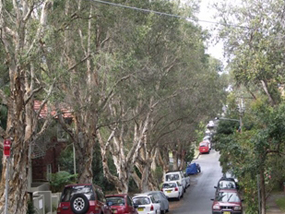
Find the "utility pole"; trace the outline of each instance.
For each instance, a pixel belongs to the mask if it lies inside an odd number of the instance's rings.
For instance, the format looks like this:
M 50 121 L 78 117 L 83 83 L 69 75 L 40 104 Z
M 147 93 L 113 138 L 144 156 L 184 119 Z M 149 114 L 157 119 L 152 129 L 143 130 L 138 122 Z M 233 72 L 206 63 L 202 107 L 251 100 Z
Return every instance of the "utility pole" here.
M 243 98 L 244 97 L 241 97 L 238 104 L 239 115 L 240 119 L 239 118 L 240 128 L 239 126 L 240 133 L 242 132 L 242 128 L 243 122 L 242 124 L 242 119 L 245 109 Z
M 5 190 L 5 201 L 4 214 L 8 214 L 8 200 L 9 196 L 8 198 L 9 190 L 9 162 L 11 147 L 11 139 L 5 139 L 4 142 L 4 146 L 3 153 L 6 158 L 6 173 Z

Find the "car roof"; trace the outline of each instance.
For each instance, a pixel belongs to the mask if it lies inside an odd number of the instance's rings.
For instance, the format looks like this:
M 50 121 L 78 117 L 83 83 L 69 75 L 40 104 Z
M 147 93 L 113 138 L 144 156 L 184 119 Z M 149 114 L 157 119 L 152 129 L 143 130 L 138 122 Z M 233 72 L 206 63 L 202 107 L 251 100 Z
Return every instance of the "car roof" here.
M 174 181 L 167 181 L 163 182 L 163 184 L 168 183 L 177 183 L 179 181 L 176 180 L 172 180 Z
M 140 194 L 135 194 L 133 197 L 133 198 L 138 197 L 150 197 L 150 196 L 144 193 L 138 193 Z
M 156 190 L 158 191 L 150 191 L 143 193 L 146 194 L 157 193 L 161 193 L 163 192 Z
M 173 170 L 171 171 L 167 171 L 166 174 L 169 173 L 183 172 L 181 171 L 183 170 Z
M 109 194 L 104 197 L 124 197 L 129 195 L 125 193 L 121 193 L 123 194 Z
M 237 190 L 238 189 L 219 189 L 218 192 L 224 192 L 231 193 L 235 193 L 239 194 Z
M 97 185 L 90 183 L 74 183 L 76 184 L 71 184 L 65 185 L 65 188 L 67 188 L 79 186 L 92 186 L 98 189 L 100 189 L 100 191 L 103 191 L 101 187 Z
M 64 186 L 66 187 L 79 186 L 91 186 L 94 184 L 88 183 L 81 183 L 83 184 L 78 183 L 76 184 L 69 184 Z
M 221 177 L 219 181 L 234 181 L 235 183 L 235 179 L 231 177 L 222 177 L 222 179 Z

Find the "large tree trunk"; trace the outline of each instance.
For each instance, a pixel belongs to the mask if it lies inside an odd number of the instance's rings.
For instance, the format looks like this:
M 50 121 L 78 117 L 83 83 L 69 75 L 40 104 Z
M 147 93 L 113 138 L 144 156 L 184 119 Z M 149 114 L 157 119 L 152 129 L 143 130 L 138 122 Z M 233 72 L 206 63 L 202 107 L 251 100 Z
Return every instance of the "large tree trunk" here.
M 38 5 L 41 11 L 36 11 L 40 13 L 38 28 L 35 34 L 26 30 L 28 23 L 31 18 L 32 11 L 36 9 L 32 2 L 28 1 L 14 1 L 7 9 L 6 1 L 0 0 L 0 27 L 2 44 L 5 49 L 7 64 L 9 68 L 10 92 L 9 97 L 5 97 L 5 93 L 1 90 L 2 103 L 6 103 L 8 111 L 7 127 L 5 133 L 1 132 L 3 138 L 12 138 L 10 164 L 9 187 L 8 192 L 9 196 L 8 203 L 8 213 L 13 214 L 21 214 L 26 213 L 27 205 L 27 200 L 29 161 L 31 157 L 29 155 L 29 148 L 33 140 L 35 140 L 37 133 L 37 116 L 33 110 L 34 95 L 42 89 L 39 82 L 35 85 L 35 76 L 33 63 L 37 60 L 30 55 L 37 56 L 39 50 L 38 45 L 46 25 L 48 12 L 50 8 L 51 4 L 48 0 L 43 1 L 42 5 Z M 1 183 L 0 196 L 0 213 L 3 213 L 4 209 L 5 194 L 4 190 L 6 177 L 7 167 L 5 160 L 4 161 Z M 6 14 L 14 14 L 10 16 Z
M 26 211 L 27 200 L 28 178 L 28 172 L 29 154 L 28 152 L 29 148 L 29 144 L 31 143 L 33 131 L 33 102 L 32 98 L 25 106 L 25 103 L 24 97 L 28 96 L 24 92 L 25 90 L 23 82 L 24 78 L 19 75 L 20 72 L 14 72 L 18 70 L 10 69 L 10 75 L 14 75 L 15 79 L 11 81 L 11 91 L 13 92 L 10 99 L 8 103 L 9 111 L 7 125 L 7 136 L 13 138 L 12 142 L 10 162 L 9 188 L 8 195 L 9 193 L 8 206 L 9 213 L 25 213 Z M 6 175 L 7 169 L 7 165 L 4 163 L 1 183 L 1 187 L 6 187 L 5 186 Z M 1 199 L 0 203 L 1 207 L 0 211 L 3 213 L 5 197 L 4 188 L 1 188 Z

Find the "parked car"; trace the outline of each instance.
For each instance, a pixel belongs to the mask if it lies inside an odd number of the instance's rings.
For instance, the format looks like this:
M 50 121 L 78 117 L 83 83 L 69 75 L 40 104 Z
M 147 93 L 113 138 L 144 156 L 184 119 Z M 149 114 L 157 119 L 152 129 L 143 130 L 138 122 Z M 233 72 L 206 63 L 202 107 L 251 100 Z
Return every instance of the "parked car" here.
M 204 154 L 205 153 L 209 154 L 210 150 L 210 142 L 208 141 L 203 141 L 199 143 L 199 150 L 200 154 Z
M 215 124 L 214 121 L 210 120 L 207 125 L 207 128 L 214 128 Z
M 171 171 L 167 172 L 164 176 L 164 182 L 173 181 L 177 181 L 182 185 L 184 193 L 185 191 L 186 193 L 186 180 L 182 171 L 178 170 L 179 171 Z
M 164 182 L 162 185 L 161 191 L 165 194 L 168 199 L 172 199 L 173 198 L 178 200 L 179 201 L 183 196 L 183 188 L 181 184 L 177 181 L 171 181 L 167 182 Z
M 129 195 L 125 194 L 114 194 L 110 195 L 106 195 L 106 201 L 111 205 L 111 209 L 113 214 L 138 214 L 133 202 Z
M 212 139 L 213 138 L 209 135 L 206 135 L 203 139 L 203 140 L 207 140 L 211 141 Z
M 169 203 L 168 199 L 164 193 L 160 191 L 151 191 L 143 193 L 150 196 L 153 196 L 155 200 L 159 202 L 160 204 L 160 206 L 161 214 L 167 213 L 169 210 Z
M 135 195 L 132 199 L 136 208 L 137 212 L 140 214 L 160 214 L 160 210 L 161 210 L 159 201 L 156 201 L 152 195 L 140 194 L 136 195 Z
M 235 180 L 234 178 L 224 177 L 223 177 L 218 181 L 217 186 L 214 186 L 215 189 L 216 187 L 216 193 L 217 195 L 219 191 L 223 189 L 232 189 L 237 190 L 239 189 L 239 185 L 238 184 Z
M 105 214 L 112 214 L 111 207 L 107 203 L 103 192 L 100 187 L 93 184 L 69 184 L 71 185 L 66 185 L 61 195 L 60 202 L 57 210 L 57 214 L 92 214 L 96 213 Z
M 220 190 L 219 190 L 218 194 L 216 194 L 214 199 L 210 199 L 213 201 L 212 208 L 212 214 L 241 214 L 243 213 L 242 202 L 243 201 L 240 197 L 236 189 L 222 189 Z
M 201 168 L 199 164 L 195 163 L 193 163 L 189 164 L 186 168 L 186 172 L 185 174 L 189 176 L 190 175 L 194 175 L 201 172 Z
M 187 189 L 190 185 L 190 176 L 185 173 L 184 172 L 184 176 L 186 183 L 186 187 Z

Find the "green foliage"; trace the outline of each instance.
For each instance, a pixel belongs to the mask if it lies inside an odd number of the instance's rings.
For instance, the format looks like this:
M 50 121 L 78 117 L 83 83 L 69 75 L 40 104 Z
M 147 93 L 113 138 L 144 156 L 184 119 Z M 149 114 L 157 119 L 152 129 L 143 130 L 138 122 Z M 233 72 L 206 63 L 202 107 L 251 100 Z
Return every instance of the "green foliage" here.
M 284 110 L 285 112 L 284 103 L 273 107 L 264 99 L 260 98 L 255 100 L 250 103 L 250 106 L 243 116 L 244 120 L 243 125 L 248 128 L 243 128 L 242 132 L 236 132 L 236 125 L 228 121 L 220 121 L 217 130 L 216 138 L 217 142 L 216 148 L 221 152 L 220 161 L 223 168 L 223 172 L 232 171 L 234 175 L 238 177 L 238 179 L 241 184 L 244 198 L 247 205 L 247 213 L 257 213 L 258 207 L 256 206 L 257 202 L 257 183 L 256 176 L 263 172 L 266 182 L 259 184 L 264 186 L 268 195 L 274 189 L 283 187 L 281 184 L 284 179 L 284 175 L 285 171 L 284 166 L 284 158 L 282 154 L 284 152 L 285 134 L 284 125 L 285 117 Z
M 69 144 L 60 154 L 59 160 L 60 167 L 62 171 L 65 171 L 71 174 L 74 174 L 74 159 L 73 148 L 72 144 Z
M 222 25 L 220 35 L 225 41 L 225 50 L 230 59 L 229 67 L 235 78 L 237 85 L 243 85 L 249 89 L 253 90 L 255 94 L 262 94 L 267 96 L 271 105 L 280 103 L 281 99 L 278 84 L 284 84 L 284 75 L 281 75 L 280 71 L 284 69 L 283 57 L 281 57 L 285 51 L 283 43 L 285 42 L 277 35 L 284 34 L 285 30 L 281 16 L 283 13 L 284 2 L 280 1 L 273 1 L 266 4 L 252 0 L 252 1 L 242 0 L 243 4 L 229 5 L 221 4 L 218 8 L 225 25 Z M 247 27 L 245 28 L 239 28 L 233 27 L 233 25 Z M 277 26 L 273 28 L 272 26 Z
M 239 183 L 242 188 L 243 196 L 242 196 L 245 202 L 246 208 L 246 213 L 251 214 L 257 214 L 258 212 L 258 199 L 257 186 L 257 182 L 256 177 L 252 177 L 247 175 L 241 180 L 239 180 Z
M 157 166 L 155 170 L 152 174 L 153 174 L 154 178 L 157 182 L 159 184 L 163 182 L 163 168 L 159 166 Z
M 51 191 L 54 192 L 61 192 L 65 185 L 72 183 L 74 183 L 76 181 L 77 175 L 70 174 L 69 172 L 63 171 L 59 171 L 59 172 L 52 174 L 51 175 L 51 179 L 50 183 Z
M 200 121 L 196 130 L 195 131 L 196 136 L 197 140 L 197 144 L 202 141 L 203 138 L 205 133 L 203 132 L 205 132 L 205 128 L 206 126 L 204 122 Z
M 186 153 L 184 161 L 187 163 L 187 162 L 191 162 L 193 160 L 195 152 L 196 146 L 193 145 L 195 145 L 193 141 L 191 145 L 192 145 L 192 146 L 188 148 L 188 152 L 187 150 Z
M 102 187 L 103 191 L 111 191 L 115 189 L 114 185 L 108 181 L 104 175 L 103 171 L 102 162 L 99 145 L 97 143 L 94 149 L 94 152 L 92 165 L 93 175 L 93 182 L 98 185 Z M 110 172 L 114 175 L 116 175 L 116 169 L 114 165 L 111 157 L 109 155 L 108 163 Z
M 33 202 L 34 201 L 30 200 L 29 199 L 27 207 L 27 211 L 26 214 L 36 214 L 36 212 L 34 208 Z
M 276 203 L 279 208 L 284 212 L 285 212 L 285 197 L 281 198 L 276 199 Z

